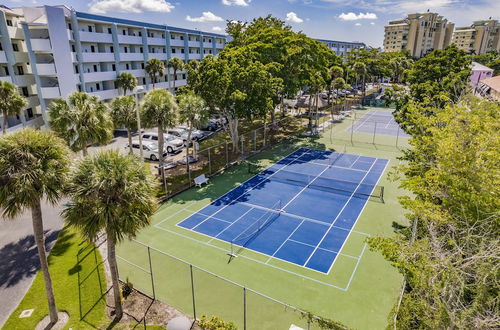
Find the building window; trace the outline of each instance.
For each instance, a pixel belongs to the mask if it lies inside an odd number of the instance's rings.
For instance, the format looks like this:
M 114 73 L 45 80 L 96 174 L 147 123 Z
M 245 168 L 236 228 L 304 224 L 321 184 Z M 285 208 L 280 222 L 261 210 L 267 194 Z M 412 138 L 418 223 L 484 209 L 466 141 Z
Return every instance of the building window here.
M 180 37 L 180 40 L 184 40 L 184 36 L 182 34 Z
M 185 54 L 183 53 L 185 53 L 185 49 L 183 47 L 181 50 L 181 53 Z
M 91 52 L 94 53 L 95 51 L 95 46 L 93 45 L 91 45 Z
M 113 53 L 114 51 L 114 46 L 110 46 L 110 52 Z
M 23 96 L 28 97 L 29 95 L 28 89 L 27 87 L 23 87 L 21 88 Z
M 88 28 L 88 32 L 93 32 L 92 29 L 93 31 L 92 26 L 89 25 Z
M 98 72 L 97 67 L 98 66 L 94 64 L 93 67 L 94 72 Z
M 3 51 L 3 47 L 1 43 L 0 44 L 0 51 Z
M 122 30 L 122 34 L 125 35 L 126 35 L 126 30 Z
M 126 64 L 126 70 L 129 70 L 130 68 L 129 64 L 127 62 Z
M 10 74 L 8 68 L 8 67 L 3 68 L 5 69 L 5 72 L 8 77 Z
M 174 47 L 172 50 L 172 53 L 176 54 L 174 53 L 176 53 L 176 49 Z
M 142 84 L 145 85 L 146 83 L 146 78 L 143 77 L 142 80 Z
M 6 22 L 8 26 L 13 26 L 12 21 L 12 20 L 7 19 Z
M 68 23 L 68 29 L 71 30 L 72 30 L 72 27 L 71 23 Z
M 76 52 L 75 46 L 73 43 L 71 46 L 72 52 Z
M 108 34 L 112 34 L 112 29 L 108 27 L 107 29 L 108 33 Z
M 18 45 L 14 43 L 12 44 L 13 50 L 14 51 L 16 52 L 19 51 Z
M 143 61 L 141 64 L 141 69 L 144 69 L 145 65 Z
M 100 84 L 98 83 L 96 83 L 96 90 L 98 90 L 99 92 L 100 88 Z
M 75 65 L 74 69 L 75 67 L 75 73 L 78 74 L 79 73 L 79 69 L 78 65 Z
M 140 49 L 140 53 L 143 53 L 143 47 L 140 47 L 139 51 Z
M 186 74 L 184 74 L 186 73 L 182 74 L 182 79 L 185 80 L 186 78 Z
M 125 46 L 124 48 L 124 52 L 127 53 L 128 53 L 128 47 Z
M 28 108 L 27 110 L 26 108 L 26 111 L 28 118 L 33 118 L 34 116 L 32 108 Z
M 116 71 L 116 65 L 114 64 L 112 64 L 112 71 Z
M 18 74 L 19 75 L 24 75 L 24 70 L 23 66 L 17 66 Z

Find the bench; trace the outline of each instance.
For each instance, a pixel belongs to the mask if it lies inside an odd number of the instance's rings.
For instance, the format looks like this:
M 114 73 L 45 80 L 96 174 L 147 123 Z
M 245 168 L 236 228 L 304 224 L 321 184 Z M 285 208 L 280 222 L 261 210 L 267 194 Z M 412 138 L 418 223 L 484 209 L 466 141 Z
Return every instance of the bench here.
M 203 183 L 207 184 L 209 179 L 204 175 L 206 174 L 201 174 L 201 175 L 195 178 L 194 180 L 195 186 L 200 187 Z

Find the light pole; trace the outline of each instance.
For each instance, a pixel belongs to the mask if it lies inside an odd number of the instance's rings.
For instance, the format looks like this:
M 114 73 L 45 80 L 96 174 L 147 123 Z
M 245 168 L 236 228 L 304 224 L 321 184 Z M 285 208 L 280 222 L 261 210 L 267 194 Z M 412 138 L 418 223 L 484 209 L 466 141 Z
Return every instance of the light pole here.
M 144 159 L 143 154 L 142 137 L 141 126 L 139 110 L 138 93 L 144 91 L 144 87 L 142 86 L 136 86 L 133 91 L 135 95 L 136 105 L 136 116 L 137 124 L 139 135 L 139 147 L 140 157 L 143 162 Z

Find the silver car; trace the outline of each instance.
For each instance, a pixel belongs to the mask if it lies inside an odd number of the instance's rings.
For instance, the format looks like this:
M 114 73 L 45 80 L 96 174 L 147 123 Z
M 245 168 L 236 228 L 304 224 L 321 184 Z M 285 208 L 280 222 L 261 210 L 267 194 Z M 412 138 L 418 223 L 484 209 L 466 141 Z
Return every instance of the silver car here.
M 168 153 L 173 153 L 181 150 L 184 146 L 184 145 L 183 141 L 169 134 L 164 134 L 164 138 L 165 148 L 166 149 Z M 145 141 L 149 141 L 153 142 L 158 143 L 158 134 L 153 132 L 147 132 L 142 134 L 142 140 Z

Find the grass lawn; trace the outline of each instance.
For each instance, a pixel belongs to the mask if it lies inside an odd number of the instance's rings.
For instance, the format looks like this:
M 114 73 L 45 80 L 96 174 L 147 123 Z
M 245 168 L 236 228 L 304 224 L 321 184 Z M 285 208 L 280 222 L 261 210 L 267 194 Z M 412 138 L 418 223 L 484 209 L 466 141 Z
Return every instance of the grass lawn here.
M 350 135 L 343 134 L 352 122 L 346 121 L 336 125 L 332 135 L 329 129 L 325 130 L 320 137 L 294 139 L 253 156 L 250 160 L 270 165 L 300 147 L 327 150 L 335 150 L 352 154 L 389 159 L 390 162 L 379 183 L 385 187 L 385 203 L 368 202 L 343 248 L 341 254 L 328 275 L 274 259 L 269 261 L 268 257 L 249 250 L 243 251 L 239 257 L 228 263 L 228 244 L 176 226 L 180 222 L 228 191 L 251 177 L 244 164 L 230 168 L 223 174 L 211 178 L 209 185 L 201 189 L 190 189 L 164 203 L 153 219 L 153 225 L 143 230 L 137 237 L 138 241 L 152 247 L 150 254 L 157 298 L 192 316 L 196 307 L 197 318 L 203 314 L 218 315 L 228 321 L 233 321 L 242 329 L 245 316 L 248 329 L 285 329 L 294 324 L 307 329 L 307 323 L 294 311 L 248 290 L 244 299 L 242 286 L 291 305 L 324 317 L 336 320 L 356 329 L 382 329 L 386 327 L 389 313 L 397 300 L 401 284 L 401 275 L 378 252 L 370 251 L 365 242 L 366 235 L 390 236 L 394 234 L 394 226 L 407 224 L 397 198 L 405 193 L 398 188 L 399 184 L 388 179 L 390 168 L 399 162 L 397 158 L 402 152 L 396 145 L 393 137 L 377 136 L 376 144 L 372 144 L 370 134 L 365 138 L 360 132 L 350 144 Z M 124 280 L 127 276 L 135 287 L 152 295 L 148 250 L 137 242 L 126 242 L 118 247 L 120 273 Z M 192 304 L 191 296 L 193 284 L 196 306 Z M 400 139 L 399 146 L 406 145 L 406 140 Z M 228 279 L 239 285 L 222 280 L 218 276 Z M 217 276 L 201 271 L 197 267 L 209 271 Z M 245 302 L 247 314 L 243 314 Z M 189 263 L 195 266 L 190 270 Z M 191 271 L 194 281 L 190 280 Z
M 102 262 L 102 257 L 93 244 L 89 244 L 73 229 L 66 227 L 60 233 L 57 241 L 50 254 L 48 259 L 55 295 L 56 303 L 59 310 L 67 312 L 70 318 L 64 329 L 103 329 L 111 325 L 111 320 L 106 316 L 104 294 L 106 290 L 106 282 Z M 39 270 L 32 285 L 19 305 L 10 316 L 2 329 L 17 330 L 33 329 L 48 313 L 48 309 L 43 276 Z M 19 318 L 20 313 L 27 309 L 35 309 L 30 318 Z M 133 327 L 125 324 L 116 324 L 113 329 L 127 329 Z M 158 326 L 147 327 L 153 329 L 163 329 Z

